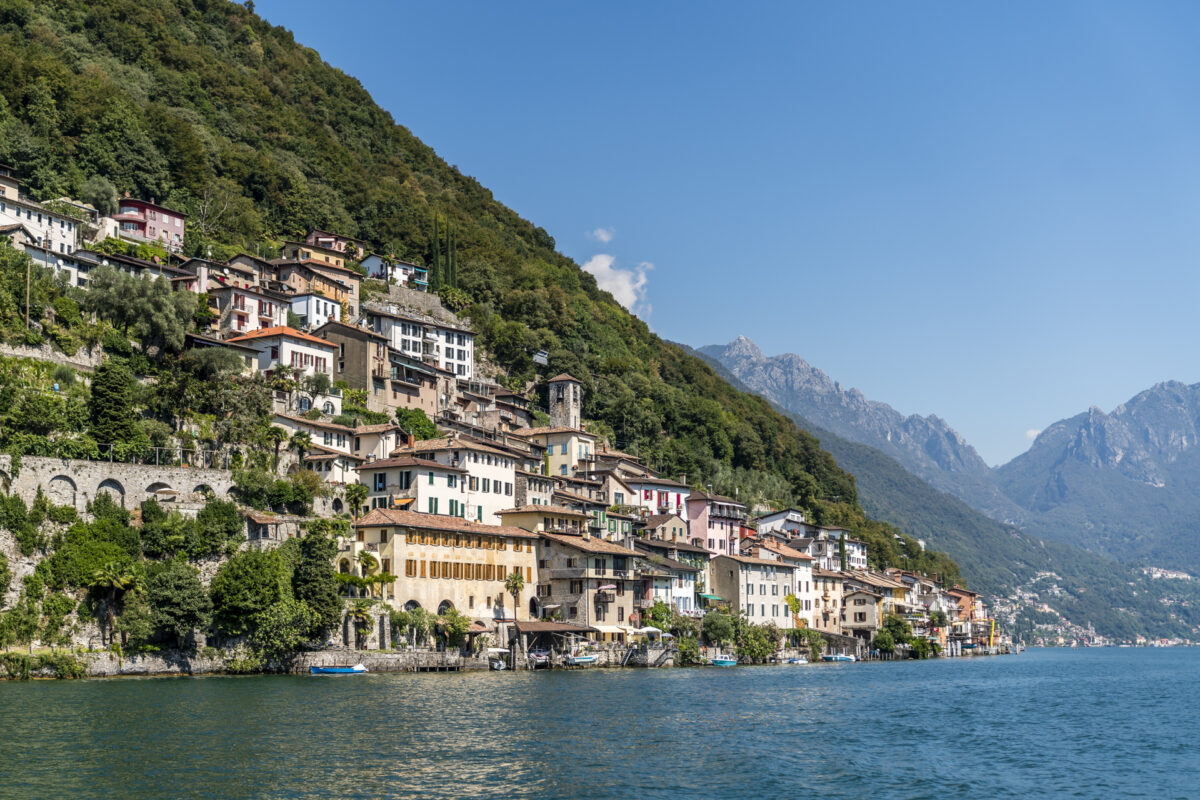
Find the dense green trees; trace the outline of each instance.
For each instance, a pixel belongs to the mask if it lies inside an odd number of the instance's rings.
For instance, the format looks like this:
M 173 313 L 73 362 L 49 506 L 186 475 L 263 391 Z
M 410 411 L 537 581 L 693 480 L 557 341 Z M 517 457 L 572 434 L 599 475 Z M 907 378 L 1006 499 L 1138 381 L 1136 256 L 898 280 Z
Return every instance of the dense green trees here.
M 212 603 L 200 580 L 196 569 L 183 561 L 173 560 L 156 564 L 149 570 L 146 585 L 146 598 L 153 612 L 153 621 L 156 631 L 168 637 L 174 646 L 184 648 L 190 641 L 195 630 L 207 628 L 212 618 Z
M 278 552 L 247 551 L 235 555 L 222 565 L 211 582 L 210 593 L 213 605 L 213 619 L 219 631 L 225 635 L 236 636 L 251 632 L 255 618 L 291 595 L 284 564 Z

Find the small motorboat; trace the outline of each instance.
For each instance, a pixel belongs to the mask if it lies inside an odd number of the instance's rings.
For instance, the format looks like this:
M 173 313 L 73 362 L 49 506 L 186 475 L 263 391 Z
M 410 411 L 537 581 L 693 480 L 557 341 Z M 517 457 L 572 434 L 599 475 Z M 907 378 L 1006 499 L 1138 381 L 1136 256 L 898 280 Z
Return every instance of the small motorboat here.
M 592 664 L 597 661 L 597 655 L 569 655 L 564 659 L 566 664 L 570 666 L 583 666 Z
M 840 654 L 826 654 L 821 656 L 821 660 L 825 662 L 856 662 L 856 657 L 852 655 Z
M 808 664 L 807 658 L 799 657 L 797 658 L 788 658 L 785 663 L 791 665 L 803 665 Z
M 721 657 L 723 658 L 714 658 L 709 661 L 712 666 L 725 667 L 729 667 L 736 666 L 737 660 L 734 658 Z
M 326 666 L 314 666 L 310 667 L 310 673 L 314 675 L 334 675 L 357 674 L 363 674 L 369 671 L 363 664 L 359 663 L 351 666 L 344 665 Z

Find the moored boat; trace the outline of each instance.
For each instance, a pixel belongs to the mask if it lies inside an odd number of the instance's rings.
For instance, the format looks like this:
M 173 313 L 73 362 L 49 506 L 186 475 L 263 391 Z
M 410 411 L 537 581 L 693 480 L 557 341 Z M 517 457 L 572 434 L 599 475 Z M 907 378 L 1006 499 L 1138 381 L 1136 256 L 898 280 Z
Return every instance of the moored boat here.
M 737 663 L 736 659 L 730 658 L 714 658 L 709 661 L 712 666 L 727 667 L 735 666 Z
M 852 655 L 838 654 L 825 654 L 821 656 L 821 660 L 825 662 L 856 662 L 856 657 Z
M 592 664 L 597 661 L 597 655 L 569 655 L 564 659 L 567 665 L 572 666 L 582 666 Z
M 315 666 L 310 667 L 310 673 L 316 675 L 332 675 L 355 674 L 363 674 L 369 671 L 362 663 L 353 665 Z
M 793 665 L 801 665 L 808 664 L 808 659 L 801 657 L 797 658 L 790 658 L 785 661 L 786 664 Z

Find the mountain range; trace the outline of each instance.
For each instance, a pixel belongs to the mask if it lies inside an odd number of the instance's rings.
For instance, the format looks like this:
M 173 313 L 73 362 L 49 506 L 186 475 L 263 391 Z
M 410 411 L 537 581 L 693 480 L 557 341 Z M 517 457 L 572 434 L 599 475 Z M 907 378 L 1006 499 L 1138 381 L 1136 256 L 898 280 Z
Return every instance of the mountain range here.
M 749 339 L 742 336 L 727 345 L 706 346 L 699 351 L 722 364 L 739 380 L 780 407 L 840 437 L 877 449 L 935 488 L 955 496 L 979 512 L 1036 537 L 1052 539 L 1133 564 L 1145 564 L 1194 572 L 1200 571 L 1200 431 L 1200 385 L 1161 382 L 1107 414 L 1096 407 L 1045 428 L 1028 451 L 1004 465 L 990 469 L 963 437 L 938 416 L 905 416 L 887 404 L 865 398 L 857 389 L 847 389 L 793 353 L 768 357 Z M 861 480 L 864 476 L 846 464 Z

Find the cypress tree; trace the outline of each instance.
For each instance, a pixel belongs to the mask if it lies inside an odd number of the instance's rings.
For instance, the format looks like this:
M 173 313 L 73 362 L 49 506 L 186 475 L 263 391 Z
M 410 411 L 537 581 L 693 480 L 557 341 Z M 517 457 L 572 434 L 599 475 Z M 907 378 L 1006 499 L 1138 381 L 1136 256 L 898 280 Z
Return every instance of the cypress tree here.
M 456 243 L 453 228 L 448 226 L 447 231 L 448 239 L 449 286 L 452 288 L 458 288 L 457 262 L 456 253 Z
M 433 253 L 432 266 L 429 277 L 430 290 L 436 292 L 440 290 L 442 284 L 441 275 L 440 240 L 437 215 L 435 211 L 433 219 Z

